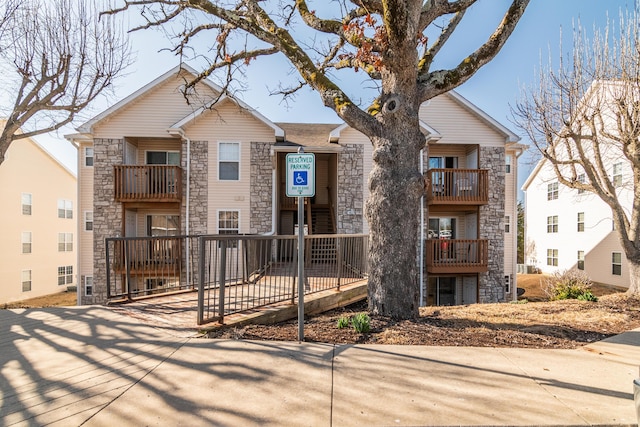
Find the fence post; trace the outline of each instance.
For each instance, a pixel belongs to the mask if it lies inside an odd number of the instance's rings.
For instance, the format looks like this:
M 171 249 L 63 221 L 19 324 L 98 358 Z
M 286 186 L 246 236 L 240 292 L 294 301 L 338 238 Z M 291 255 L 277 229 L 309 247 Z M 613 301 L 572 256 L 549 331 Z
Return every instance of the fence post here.
M 291 304 L 295 304 L 296 295 L 297 287 L 297 273 L 294 271 L 292 275 L 293 278 L 292 283 L 291 300 Z M 298 261 L 298 249 L 297 240 L 291 240 L 291 245 L 294 249 L 293 258 L 293 265 L 297 267 Z
M 131 241 L 125 240 L 123 242 L 124 244 L 125 254 L 126 276 L 126 292 L 128 301 L 132 301 L 131 293 L 131 289 L 130 285 L 131 279 L 131 273 L 130 271 L 131 267 L 129 261 L 129 242 Z
M 110 281 L 111 277 L 110 270 L 110 261 L 109 263 L 110 258 L 109 243 L 110 239 L 105 239 L 106 263 L 106 272 L 107 300 L 109 300 L 111 296 Z
M 219 295 L 219 323 L 222 324 L 224 323 L 224 304 L 226 280 L 226 256 L 227 240 L 223 239 L 219 241 L 221 253 L 220 256 Z
M 198 325 L 204 324 L 204 293 L 205 265 L 205 244 L 204 237 L 200 236 L 198 239 L 199 255 L 198 276 L 198 284 L 199 282 L 198 291 L 197 321 Z
M 336 259 L 337 275 L 337 291 L 340 291 L 341 279 L 342 275 L 343 263 L 343 259 L 342 255 L 343 251 L 342 244 L 341 242 L 345 242 L 348 240 L 336 236 L 334 237 L 336 241 L 337 251 Z

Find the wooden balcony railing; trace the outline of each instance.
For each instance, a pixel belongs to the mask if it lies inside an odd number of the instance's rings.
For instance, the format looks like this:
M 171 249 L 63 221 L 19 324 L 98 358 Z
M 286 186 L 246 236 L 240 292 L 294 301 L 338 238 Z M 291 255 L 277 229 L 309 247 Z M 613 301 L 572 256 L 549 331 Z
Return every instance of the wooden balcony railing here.
M 426 258 L 427 272 L 439 274 L 446 273 L 478 273 L 488 271 L 488 241 L 484 239 L 478 240 L 456 239 L 430 239 L 426 241 Z
M 179 237 L 155 237 L 151 238 L 139 238 L 124 240 L 119 240 L 114 242 L 114 253 L 111 266 L 116 273 L 124 273 L 128 270 L 129 274 L 137 275 L 142 274 L 152 277 L 156 277 L 179 276 L 181 270 L 182 248 L 183 239 Z
M 182 170 L 179 166 L 159 165 L 116 165 L 114 169 L 115 191 L 115 200 L 122 202 L 180 202 L 182 197 Z
M 428 204 L 475 205 L 483 205 L 488 203 L 488 170 L 484 169 L 430 169 L 425 174 L 426 191 Z

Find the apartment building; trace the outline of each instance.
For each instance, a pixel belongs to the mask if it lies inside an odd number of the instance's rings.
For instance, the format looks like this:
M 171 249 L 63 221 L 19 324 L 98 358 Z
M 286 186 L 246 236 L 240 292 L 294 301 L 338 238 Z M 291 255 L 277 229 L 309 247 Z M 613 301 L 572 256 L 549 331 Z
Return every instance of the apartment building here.
M 275 123 L 242 102 L 219 93 L 221 89 L 207 79 L 186 95 L 192 100 L 186 103 L 182 84 L 196 73 L 185 65 L 161 76 L 79 127 L 77 134 L 67 136 L 79 148 L 79 209 L 84 219 L 91 218 L 92 232 L 79 236 L 79 277 L 82 284 L 81 297 L 84 303 L 105 303 L 105 238 L 114 237 L 195 235 L 200 234 L 294 234 L 297 227 L 296 200 L 285 195 L 285 156 L 301 147 L 316 158 L 316 195 L 305 203 L 305 229 L 312 234 L 349 234 L 369 232 L 362 205 L 368 196 L 367 178 L 371 169 L 372 147 L 370 141 L 359 132 L 343 124 Z M 460 304 L 502 301 L 515 299 L 515 238 L 517 157 L 523 150 L 517 136 L 458 94 L 451 92 L 425 103 L 421 109 L 422 127 L 429 145 L 422 159 L 426 192 L 421 240 L 422 304 Z M 154 287 L 154 279 L 147 277 L 140 286 Z
M 0 220 L 3 224 L 0 251 L 0 304 L 65 291 L 76 283 L 76 194 L 77 182 L 75 174 L 63 165 L 34 140 L 27 138 L 13 142 L 9 148 L 4 162 L 0 166 L 0 198 L 5 206 L 0 212 Z

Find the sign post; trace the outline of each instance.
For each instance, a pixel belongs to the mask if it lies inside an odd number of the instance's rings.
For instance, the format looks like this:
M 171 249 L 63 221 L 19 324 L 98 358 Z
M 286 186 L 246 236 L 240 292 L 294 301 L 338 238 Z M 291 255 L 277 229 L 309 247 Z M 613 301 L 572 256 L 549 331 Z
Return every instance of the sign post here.
M 313 153 L 304 153 L 303 147 L 300 147 L 297 154 L 291 153 L 287 154 L 286 159 L 286 195 L 289 197 L 297 197 L 298 205 L 298 338 L 300 342 L 304 341 L 304 197 L 313 197 L 315 194 L 315 157 Z M 307 225 L 311 228 L 311 223 Z

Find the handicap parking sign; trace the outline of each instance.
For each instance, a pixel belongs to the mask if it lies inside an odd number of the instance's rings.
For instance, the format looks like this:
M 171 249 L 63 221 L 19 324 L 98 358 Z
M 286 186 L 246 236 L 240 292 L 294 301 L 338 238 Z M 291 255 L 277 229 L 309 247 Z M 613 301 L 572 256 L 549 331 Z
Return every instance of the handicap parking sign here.
M 315 157 L 313 153 L 289 153 L 286 157 L 286 181 L 287 179 L 286 194 L 289 197 L 313 197 L 315 194 Z
M 294 180 L 294 184 L 297 186 L 304 186 L 308 185 L 308 172 L 306 171 L 295 171 L 293 172 Z

